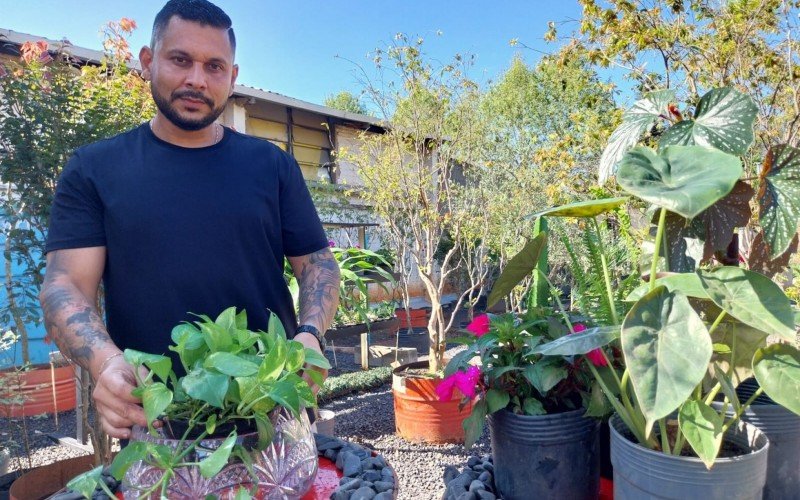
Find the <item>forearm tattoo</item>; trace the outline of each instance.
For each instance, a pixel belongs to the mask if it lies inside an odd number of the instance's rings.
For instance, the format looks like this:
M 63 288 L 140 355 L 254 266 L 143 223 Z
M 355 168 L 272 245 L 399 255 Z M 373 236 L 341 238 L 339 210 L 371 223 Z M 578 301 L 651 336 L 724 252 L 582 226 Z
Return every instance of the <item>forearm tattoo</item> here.
M 52 254 L 46 269 L 46 273 L 40 297 L 43 310 L 46 329 L 49 335 L 55 342 L 63 354 L 82 367 L 88 368 L 96 350 L 103 348 L 107 344 L 113 344 L 108 334 L 104 323 L 95 308 L 76 286 L 67 279 L 68 274 L 57 251 Z
M 322 333 L 330 326 L 336 311 L 339 299 L 339 286 L 340 274 L 338 264 L 329 249 L 326 248 L 304 257 L 301 262 L 300 269 L 295 270 L 299 287 L 299 324 L 308 324 L 316 326 Z

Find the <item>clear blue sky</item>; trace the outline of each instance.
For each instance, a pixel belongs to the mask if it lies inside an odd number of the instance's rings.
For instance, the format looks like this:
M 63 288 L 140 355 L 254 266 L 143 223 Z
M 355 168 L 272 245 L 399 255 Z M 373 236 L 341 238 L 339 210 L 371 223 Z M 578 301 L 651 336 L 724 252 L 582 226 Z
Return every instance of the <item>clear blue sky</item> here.
M 542 40 L 548 22 L 580 18 L 580 7 L 576 1 L 519 0 L 491 2 L 471 0 L 332 1 L 218 0 L 217 4 L 232 17 L 238 41 L 237 60 L 240 67 L 239 83 L 269 90 L 319 104 L 328 95 L 342 90 L 359 91 L 352 64 L 334 56 L 338 55 L 370 67 L 366 54 L 377 47 L 385 47 L 397 31 L 425 38 L 426 52 L 445 62 L 456 52 L 476 54 L 477 60 L 471 77 L 482 83 L 498 77 L 509 65 L 516 52 L 530 63 L 535 63 L 541 55 L 533 51 L 509 46 L 509 40 L 516 38 L 533 48 L 552 52 L 556 47 Z M 54 39 L 66 38 L 76 45 L 101 50 L 100 28 L 108 21 L 128 17 L 134 19 L 139 26 L 130 41 L 135 54 L 149 39 L 153 18 L 163 4 L 162 0 L 117 1 L 96 0 L 0 0 L 0 27 Z

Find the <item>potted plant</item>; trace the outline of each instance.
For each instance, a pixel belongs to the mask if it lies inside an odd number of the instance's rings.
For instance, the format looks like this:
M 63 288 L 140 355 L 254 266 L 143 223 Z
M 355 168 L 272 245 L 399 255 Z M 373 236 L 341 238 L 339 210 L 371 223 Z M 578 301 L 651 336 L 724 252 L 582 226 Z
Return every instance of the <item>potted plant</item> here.
M 759 176 L 761 247 L 752 249 L 761 261 L 749 260 L 750 270 L 739 266 L 715 266 L 711 259 L 723 257 L 735 228 L 750 223 L 749 201 L 755 191 L 742 178 L 743 170 L 738 156 L 751 146 L 755 106 L 751 99 L 731 88 L 713 89 L 699 101 L 693 118 L 682 118 L 669 91 L 654 92 L 634 106 L 613 136 L 605 154 L 619 157 L 616 179 L 625 191 L 657 209 L 655 234 L 647 284 L 632 293 L 630 311 L 613 321 L 620 327 L 618 340 L 609 338 L 605 329 L 597 328 L 537 346 L 538 352 L 578 356 L 613 342 L 620 351 L 626 368 L 621 375 L 608 378 L 594 374 L 617 414 L 612 419 L 611 459 L 614 464 L 615 498 L 633 498 L 644 494 L 654 498 L 706 497 L 760 498 L 766 475 L 767 439 L 756 429 L 739 421 L 742 414 L 762 392 L 788 409 L 800 415 L 800 352 L 797 348 L 794 315 L 784 291 L 758 270 L 780 268 L 783 254 L 791 250 L 799 216 L 793 208 L 799 201 L 800 152 L 787 144 L 771 148 Z M 543 212 L 547 216 L 595 217 L 627 200 L 614 198 L 573 204 Z M 660 137 L 658 151 L 645 147 L 631 148 L 640 133 L 661 116 L 674 123 Z M 752 373 L 761 385 L 745 402 L 740 400 L 734 388 Z M 731 457 L 719 457 L 724 443 L 738 447 Z M 608 296 L 613 297 L 613 282 L 606 280 Z M 711 403 L 721 397 L 723 406 L 715 410 Z M 776 343 L 766 343 L 771 334 Z
M 148 428 L 134 427 L 132 440 L 115 458 L 110 467 L 111 474 L 123 483 L 127 495 L 139 497 L 171 497 L 202 498 L 210 494 L 224 496 L 279 493 L 283 498 L 300 498 L 313 483 L 317 468 L 317 453 L 304 408 L 315 406 L 315 396 L 299 372 L 310 366 L 330 368 L 326 359 L 298 342 L 287 340 L 279 319 L 271 314 L 268 332 L 247 330 L 246 312 L 228 308 L 214 320 L 204 315 L 197 322 L 178 325 L 173 329 L 170 350 L 176 353 L 187 375 L 176 378 L 171 357 L 126 350 L 125 359 L 138 369 L 136 393 L 141 399 L 149 424 Z M 70 481 L 68 487 L 89 497 L 97 486 L 106 489 L 102 480 L 103 467 L 99 467 Z M 312 369 L 303 372 L 321 386 L 320 375 Z M 160 427 L 152 425 L 158 419 Z
M 437 389 L 437 394 L 447 401 L 456 387 L 464 396 L 464 402 L 476 398 L 471 414 L 464 422 L 467 448 L 481 436 L 485 418 L 488 414 L 494 469 L 494 480 L 499 496 L 513 500 L 529 498 L 533 491 L 550 498 L 596 499 L 599 492 L 598 420 L 591 417 L 600 417 L 607 412 L 602 393 L 586 365 L 593 364 L 595 369 L 605 373 L 611 370 L 609 359 L 602 349 L 593 350 L 587 358 L 537 352 L 536 346 L 581 332 L 586 327 L 570 316 L 542 308 L 530 308 L 525 314 L 480 315 L 466 328 L 476 336 L 469 340 L 466 348 L 449 362 L 445 371 L 446 377 Z M 535 242 L 544 241 L 544 232 Z

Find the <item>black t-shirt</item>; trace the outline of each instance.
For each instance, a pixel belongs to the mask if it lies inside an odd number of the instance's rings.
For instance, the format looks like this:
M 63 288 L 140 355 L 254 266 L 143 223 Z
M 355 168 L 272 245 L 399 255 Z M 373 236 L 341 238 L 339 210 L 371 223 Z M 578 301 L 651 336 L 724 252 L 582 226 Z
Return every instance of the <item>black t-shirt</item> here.
M 271 143 L 226 129 L 221 142 L 205 148 L 182 148 L 158 139 L 146 124 L 128 132 L 78 149 L 67 164 L 57 186 L 45 251 L 105 245 L 107 254 L 103 279 L 108 331 L 119 347 L 166 355 L 172 328 L 181 322 L 199 319 L 188 313 L 205 314 L 213 318 L 229 306 L 246 309 L 250 329 L 266 329 L 270 309 L 280 317 L 289 337 L 295 332 L 296 320 L 291 298 L 283 277 L 283 256 L 302 256 L 327 247 L 327 240 L 296 160 Z

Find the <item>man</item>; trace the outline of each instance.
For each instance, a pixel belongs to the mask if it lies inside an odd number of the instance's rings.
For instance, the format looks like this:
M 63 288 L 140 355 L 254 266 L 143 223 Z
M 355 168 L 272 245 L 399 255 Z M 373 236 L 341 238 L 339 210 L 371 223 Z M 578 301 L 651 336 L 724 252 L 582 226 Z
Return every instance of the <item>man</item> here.
M 246 309 L 251 329 L 266 329 L 269 311 L 276 313 L 294 339 L 321 353 L 324 333 L 332 320 L 338 301 L 339 272 L 296 161 L 272 144 L 228 130 L 215 122 L 232 93 L 239 68 L 234 64 L 235 40 L 229 16 L 207 0 L 170 0 L 155 18 L 151 46 L 141 49 L 142 76 L 149 81 L 158 112 L 154 119 L 129 132 L 78 149 L 65 167 L 57 189 L 46 246 L 48 268 L 40 297 L 48 331 L 64 354 L 90 372 L 95 382 L 93 397 L 107 434 L 127 440 L 132 424 L 147 425 L 139 400 L 130 395 L 135 383 L 132 368 L 120 355 L 124 348 L 166 354 L 172 328 L 180 322 L 196 319 L 189 312 L 213 316 L 230 306 Z M 282 275 L 284 254 L 288 257 L 300 288 L 300 328 Z M 103 277 L 107 326 L 97 312 L 97 289 Z

